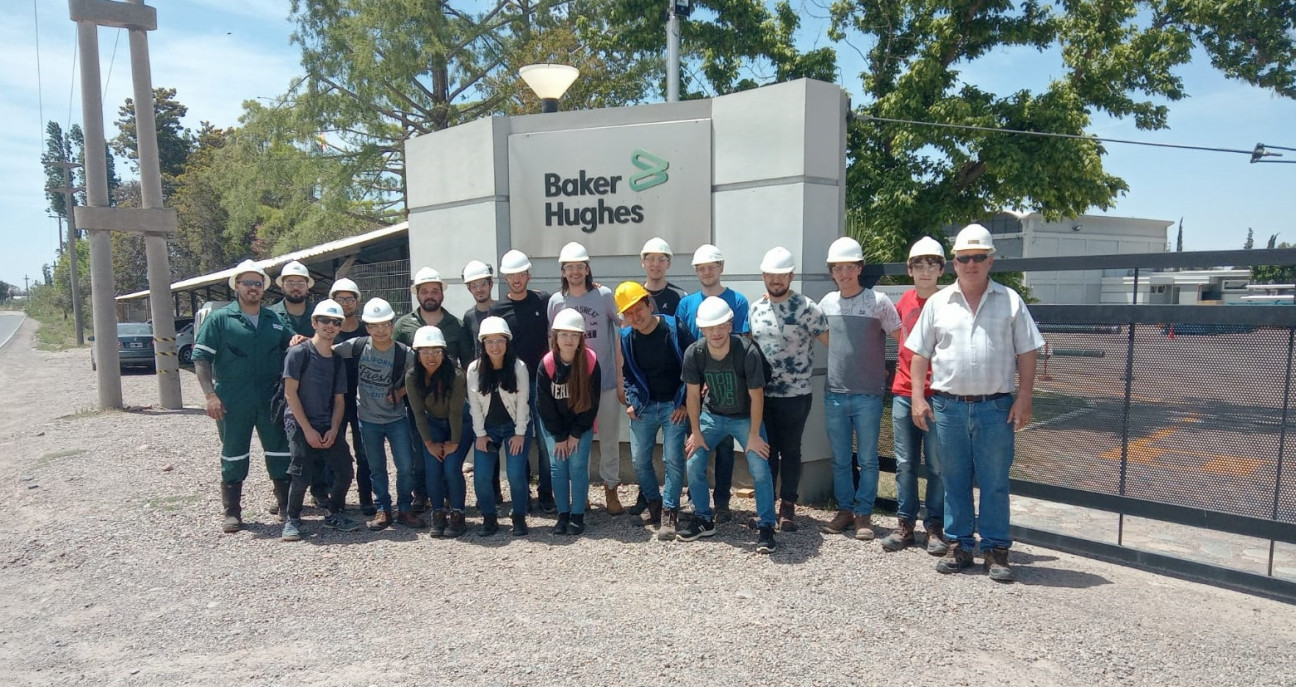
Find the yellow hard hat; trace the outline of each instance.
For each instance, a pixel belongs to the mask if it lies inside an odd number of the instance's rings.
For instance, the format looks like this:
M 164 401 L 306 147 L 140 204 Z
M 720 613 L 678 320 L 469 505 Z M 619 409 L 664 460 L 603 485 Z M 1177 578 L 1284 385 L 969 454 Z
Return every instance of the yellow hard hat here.
M 649 298 L 650 295 L 643 285 L 632 281 L 627 281 L 620 284 L 617 288 L 614 295 L 615 302 L 618 309 L 618 314 L 622 314 L 642 299 Z

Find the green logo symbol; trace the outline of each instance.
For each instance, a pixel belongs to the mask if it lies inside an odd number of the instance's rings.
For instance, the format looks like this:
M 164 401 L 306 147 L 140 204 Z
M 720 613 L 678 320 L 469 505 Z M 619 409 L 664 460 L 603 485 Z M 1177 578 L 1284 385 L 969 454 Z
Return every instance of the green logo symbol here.
M 657 156 L 642 150 L 635 150 L 632 154 L 631 162 L 635 167 L 644 171 L 629 178 L 629 185 L 633 191 L 643 191 L 666 182 L 669 177 L 666 171 L 669 167 L 669 162 Z

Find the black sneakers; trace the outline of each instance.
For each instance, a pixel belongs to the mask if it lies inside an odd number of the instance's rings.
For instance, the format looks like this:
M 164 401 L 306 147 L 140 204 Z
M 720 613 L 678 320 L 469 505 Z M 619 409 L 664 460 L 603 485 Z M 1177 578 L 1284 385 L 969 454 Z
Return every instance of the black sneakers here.
M 714 522 L 697 516 L 694 516 L 691 520 L 688 526 L 684 529 L 679 531 L 676 536 L 678 541 L 689 542 L 694 541 L 702 537 L 709 537 L 714 535 L 716 530 Z
M 774 528 L 770 526 L 764 526 L 759 528 L 759 535 L 756 549 L 757 553 L 768 554 L 774 552 L 777 547 L 774 536 Z

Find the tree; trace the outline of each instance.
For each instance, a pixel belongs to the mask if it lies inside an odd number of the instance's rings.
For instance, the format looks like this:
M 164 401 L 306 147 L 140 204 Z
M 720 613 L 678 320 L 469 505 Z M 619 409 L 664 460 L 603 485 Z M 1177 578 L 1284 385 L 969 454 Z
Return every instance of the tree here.
M 222 193 L 218 188 L 213 169 L 219 151 L 224 148 L 234 134 L 234 129 L 217 129 L 204 121 L 195 138 L 195 148 L 188 158 L 182 173 L 175 178 L 175 187 L 168 204 L 177 211 L 177 233 L 171 244 L 173 248 L 172 271 L 178 275 L 202 274 L 218 270 L 231 264 L 240 253 L 228 240 L 229 214 L 222 204 Z
M 1254 234 L 1252 228 L 1248 228 L 1247 237 L 1245 241 L 1243 246 L 1244 250 L 1250 250 L 1254 248 Z
M 1275 245 L 1277 241 L 1278 233 L 1275 233 L 1270 236 L 1267 243 L 1267 248 L 1271 250 L 1275 248 Z
M 1176 249 L 1177 252 L 1183 252 L 1184 248 L 1183 222 L 1183 218 L 1181 217 L 1177 234 Z
M 162 177 L 164 195 L 169 195 L 173 179 L 182 172 L 187 158 L 193 147 L 193 135 L 181 123 L 181 119 L 187 114 L 188 108 L 175 99 L 176 88 L 154 88 L 155 123 L 159 160 L 159 166 Z M 119 132 L 110 142 L 111 149 L 132 162 L 132 168 L 138 175 L 138 143 L 133 99 L 128 97 L 118 111 L 119 118 L 115 123 Z
M 11 298 L 11 292 L 17 288 L 2 280 L 0 280 L 0 303 L 5 303 Z
M 1252 278 L 1255 283 L 1270 284 L 1287 284 L 1296 283 L 1296 265 L 1257 265 L 1252 268 Z M 1275 246 L 1282 249 L 1296 248 L 1296 245 L 1283 242 Z M 1275 248 L 1271 240 L 1269 248 Z
M 849 133 L 848 203 L 863 229 L 860 238 L 876 258 L 895 260 L 920 235 L 948 223 L 963 223 L 1011 207 L 1040 211 L 1048 219 L 1078 215 L 1094 207 L 1107 209 L 1129 186 L 1103 169 L 1104 146 L 1096 141 L 996 133 L 997 128 L 1085 136 L 1095 113 L 1133 120 L 1140 129 L 1165 129 L 1170 104 L 1187 96 L 1176 69 L 1189 62 L 1198 48 L 1225 74 L 1288 98 L 1296 96 L 1296 14 L 1289 3 L 1199 2 L 1188 0 L 1126 0 L 1048 5 L 1033 1 L 986 0 L 879 2 L 837 0 L 831 5 L 831 38 L 864 46 L 865 69 L 860 75 L 864 95 Z M 962 78 L 961 71 L 982 59 L 1010 48 L 1043 51 L 1056 48 L 1062 60 L 1054 80 L 1042 89 L 997 93 Z

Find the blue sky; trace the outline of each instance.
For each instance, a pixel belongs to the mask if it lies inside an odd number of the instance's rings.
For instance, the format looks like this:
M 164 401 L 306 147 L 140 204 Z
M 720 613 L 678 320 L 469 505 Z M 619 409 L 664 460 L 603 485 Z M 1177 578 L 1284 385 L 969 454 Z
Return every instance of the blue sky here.
M 74 80 L 75 25 L 69 20 L 66 0 L 17 0 L 0 5 L 0 119 L 0 199 L 7 210 L 2 224 L 6 250 L 0 251 L 0 280 L 22 285 L 24 275 L 38 280 L 42 264 L 55 261 L 57 223 L 48 217 L 40 157 L 44 147 L 44 121 L 55 120 L 65 127 L 82 119 L 78 85 Z M 237 125 L 243 100 L 280 95 L 299 70 L 298 53 L 290 44 L 286 0 L 175 0 L 158 4 L 159 30 L 149 34 L 154 86 L 177 88 L 177 98 L 190 109 L 185 125 L 196 129 L 203 119 L 222 127 Z M 1111 144 L 1104 162 L 1108 171 L 1124 178 L 1132 189 L 1107 214 L 1178 221 L 1183 216 L 1187 250 L 1240 248 L 1251 226 L 1260 245 L 1275 232 L 1281 241 L 1296 242 L 1296 165 L 1249 164 L 1245 156 L 1179 151 Z M 1091 132 L 1100 136 L 1250 150 L 1257 142 L 1296 148 L 1296 103 L 1219 76 L 1202 60 L 1181 71 L 1190 99 L 1171 105 L 1170 129 L 1157 132 L 1138 131 L 1131 122 L 1097 118 Z M 962 78 L 998 92 L 1042 86 L 1062 69 L 1053 54 L 1005 49 L 965 68 Z M 100 29 L 106 135 L 113 136 L 116 111 L 131 90 L 126 32 Z M 802 0 L 803 45 L 825 44 L 822 0 Z M 842 86 L 856 91 L 861 63 L 851 48 L 838 46 Z

